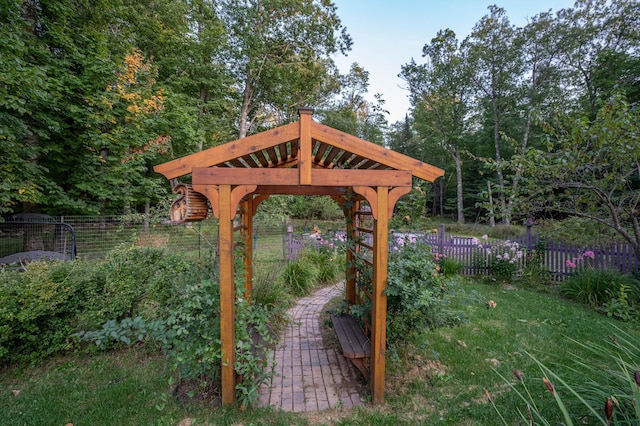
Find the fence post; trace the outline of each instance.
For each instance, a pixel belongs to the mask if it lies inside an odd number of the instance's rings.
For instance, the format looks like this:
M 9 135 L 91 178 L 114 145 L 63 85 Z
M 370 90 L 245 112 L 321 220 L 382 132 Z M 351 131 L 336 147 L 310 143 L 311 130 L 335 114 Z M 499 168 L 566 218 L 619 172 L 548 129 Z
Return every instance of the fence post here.
M 444 254 L 444 239 L 445 227 L 444 223 L 441 223 L 440 225 L 438 237 L 438 246 L 439 246 L 438 250 L 440 254 Z
M 293 228 L 291 224 L 289 224 L 287 228 L 288 236 L 289 249 L 289 253 L 288 260 L 291 261 L 293 257 Z
M 527 249 L 530 253 L 533 247 L 532 240 L 532 231 L 531 229 L 534 222 L 532 218 L 528 218 L 525 222 L 526 228 L 526 241 Z

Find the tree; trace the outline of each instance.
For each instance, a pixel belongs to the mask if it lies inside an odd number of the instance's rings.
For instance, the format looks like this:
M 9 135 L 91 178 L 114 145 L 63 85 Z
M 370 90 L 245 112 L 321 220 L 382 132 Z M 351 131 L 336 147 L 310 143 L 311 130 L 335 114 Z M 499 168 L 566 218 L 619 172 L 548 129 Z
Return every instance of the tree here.
M 119 208 L 124 207 L 125 211 L 133 206 L 147 203 L 153 198 L 158 199 L 160 195 L 167 195 L 158 183 L 159 177 L 151 174 L 151 166 L 170 149 L 170 135 L 159 133 L 157 128 L 166 97 L 156 84 L 157 70 L 150 61 L 146 60 L 139 50 L 135 49 L 125 56 L 121 68 L 114 79 L 92 103 L 95 112 L 92 118 L 91 129 L 86 136 L 86 148 L 93 153 L 95 164 L 91 169 L 91 173 L 83 177 L 83 188 L 88 197 L 98 200 L 101 214 L 117 212 Z
M 522 74 L 522 59 L 520 47 L 517 42 L 516 29 L 511 25 L 504 9 L 494 6 L 489 6 L 489 14 L 484 16 L 474 27 L 472 34 L 463 43 L 462 48 L 467 56 L 470 69 L 474 71 L 473 80 L 479 93 L 478 97 L 480 110 L 486 113 L 486 123 L 491 125 L 495 159 L 499 164 L 502 159 L 501 135 L 505 130 L 509 114 L 513 114 L 513 110 L 516 103 L 516 83 Z M 505 189 L 505 179 L 501 168 L 496 168 L 498 184 L 500 205 L 500 215 L 504 224 L 511 224 L 507 209 L 507 199 Z
M 336 13 L 336 7 L 328 1 L 304 0 L 222 0 L 219 4 L 219 15 L 228 33 L 228 50 L 224 60 L 235 81 L 240 99 L 238 133 L 240 138 L 246 136 L 252 126 L 262 124 L 256 120 L 272 119 L 278 113 L 293 113 L 300 107 L 308 105 L 330 74 L 331 65 L 330 56 L 338 51 L 345 52 L 350 48 L 351 42 Z
M 607 98 L 615 92 L 626 91 L 630 100 L 636 96 L 640 88 L 638 69 L 640 33 L 640 6 L 636 0 L 578 0 L 573 8 L 558 11 L 554 33 L 560 42 L 560 61 L 566 73 L 566 89 L 578 93 L 577 100 L 583 109 L 589 109 L 589 117 L 593 119 L 599 108 L 599 101 Z
M 547 211 L 586 218 L 610 227 L 631 244 L 639 261 L 640 259 L 640 108 L 631 105 L 621 96 L 612 96 L 599 110 L 594 120 L 590 121 L 587 116 L 567 123 L 560 123 L 556 129 L 548 127 L 548 139 L 546 149 L 531 148 L 522 156 L 515 159 L 515 163 L 523 167 L 523 184 L 520 191 L 519 205 L 522 212 L 529 215 Z
M 339 96 L 325 108 L 321 109 L 318 114 L 323 124 L 380 145 L 384 145 L 384 135 L 388 124 L 385 116 L 389 113 L 384 108 L 385 101 L 380 94 L 374 94 L 375 104 L 364 98 L 368 91 L 369 83 L 369 73 L 357 63 L 352 63 L 348 74 L 339 76 L 340 90 Z
M 402 67 L 401 77 L 408 83 L 416 129 L 425 141 L 430 141 L 446 152 L 455 164 L 457 218 L 459 223 L 464 223 L 461 141 L 466 132 L 471 84 L 469 71 L 455 34 L 452 30 L 446 29 L 439 32 L 423 49 L 423 56 L 427 57 L 427 63 L 419 65 L 412 61 Z

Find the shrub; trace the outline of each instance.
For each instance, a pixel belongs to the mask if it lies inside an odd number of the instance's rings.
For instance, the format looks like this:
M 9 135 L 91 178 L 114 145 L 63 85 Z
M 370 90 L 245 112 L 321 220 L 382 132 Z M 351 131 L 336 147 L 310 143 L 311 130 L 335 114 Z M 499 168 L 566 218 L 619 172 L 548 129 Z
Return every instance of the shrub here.
M 318 277 L 318 270 L 306 257 L 302 257 L 297 260 L 289 262 L 284 268 L 282 272 L 282 276 L 284 283 L 292 295 L 297 296 L 304 296 L 308 294 L 313 287 Z
M 439 253 L 435 253 L 434 258 L 439 268 L 439 271 L 446 277 L 450 277 L 459 274 L 462 266 L 460 262 L 445 255 Z
M 630 319 L 635 305 L 639 299 L 638 290 L 640 283 L 631 276 L 623 274 L 615 270 L 583 268 L 571 274 L 561 285 L 560 291 L 563 296 L 577 302 L 599 310 L 619 319 Z
M 427 328 L 456 324 L 460 321 L 460 316 L 447 311 L 449 289 L 442 273 L 440 273 L 429 245 L 421 242 L 406 243 L 401 249 L 392 253 L 389 258 L 388 277 L 387 287 L 385 291 L 388 297 L 388 324 L 387 333 L 390 341 L 401 341 L 414 332 L 423 330 Z
M 340 265 L 345 264 L 338 259 L 335 251 L 331 248 L 325 245 L 321 245 L 316 249 L 309 249 L 304 251 L 300 257 L 310 264 L 314 265 L 317 270 L 317 275 L 316 279 L 321 283 L 333 283 L 336 279 L 338 277 Z M 339 258 L 342 259 L 343 255 Z
M 31 262 L 22 273 L 7 270 L 0 272 L 0 363 L 10 362 L 25 363 L 36 362 L 52 354 L 73 347 L 69 336 L 74 330 L 75 316 L 82 308 L 80 288 L 69 278 L 74 272 L 75 264 L 71 262 Z
M 14 362 L 19 363 L 41 361 L 49 355 L 72 348 L 74 343 L 70 336 L 75 332 L 99 327 L 111 320 L 117 323 L 123 319 L 138 316 L 146 319 L 156 317 L 156 312 L 172 295 L 175 282 L 192 267 L 176 255 L 160 249 L 132 247 L 123 247 L 109 255 L 109 259 L 104 262 L 78 260 L 71 262 L 48 261 L 30 263 L 22 273 L 6 270 L 0 271 L 0 363 Z

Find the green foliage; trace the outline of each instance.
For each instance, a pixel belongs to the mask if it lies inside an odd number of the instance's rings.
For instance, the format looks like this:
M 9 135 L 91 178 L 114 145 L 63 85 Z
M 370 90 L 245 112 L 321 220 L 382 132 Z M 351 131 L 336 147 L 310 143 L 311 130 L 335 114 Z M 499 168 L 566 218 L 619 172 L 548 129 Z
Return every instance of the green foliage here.
M 289 306 L 292 301 L 292 296 L 287 290 L 280 277 L 282 266 L 280 263 L 274 263 L 270 264 L 263 264 L 258 267 L 254 267 L 253 272 L 252 295 L 252 299 L 255 304 L 265 306 L 271 309 L 276 309 Z
M 315 284 L 318 277 L 318 268 L 308 259 L 302 257 L 298 259 L 287 263 L 282 272 L 282 278 L 290 293 L 296 296 L 304 296 L 308 294 Z
M 388 281 L 385 291 L 388 298 L 388 313 L 387 336 L 391 342 L 398 342 L 417 332 L 430 328 L 457 324 L 460 320 L 459 316 L 448 311 L 446 307 L 448 303 L 449 289 L 443 275 L 439 271 L 429 245 L 420 242 L 412 243 L 406 242 L 403 248 L 392 253 L 389 258 Z
M 340 248 L 325 240 L 320 243 L 318 247 L 304 250 L 300 257 L 309 264 L 314 265 L 317 270 L 317 281 L 321 283 L 334 283 L 339 276 L 341 276 L 340 272 L 344 270 L 344 254 Z
M 133 332 L 126 332 L 122 330 L 137 330 L 139 322 L 130 323 L 123 319 L 138 316 L 145 320 L 155 318 L 161 306 L 168 306 L 169 299 L 176 297 L 173 288 L 175 281 L 193 267 L 177 256 L 160 249 L 123 246 L 109 254 L 107 261 L 101 263 L 79 260 L 72 262 L 31 262 L 22 273 L 8 270 L 0 270 L 0 363 L 15 362 L 38 362 L 50 355 L 73 348 L 74 342 L 70 337 L 74 332 L 95 328 L 111 320 L 103 334 L 112 336 L 116 341 L 137 340 Z
M 439 268 L 439 272 L 441 273 L 446 277 L 450 277 L 458 274 L 462 266 L 460 262 L 445 255 L 438 253 L 434 253 L 434 258 Z
M 610 337 L 607 345 L 590 342 L 584 343 L 569 339 L 581 347 L 588 356 L 591 362 L 585 362 L 584 358 L 576 356 L 572 359 L 573 369 L 580 372 L 583 377 L 583 382 L 579 384 L 572 383 L 566 380 L 550 366 L 531 354 L 526 354 L 536 363 L 548 392 L 553 397 L 559 414 L 566 425 L 583 424 L 587 417 L 603 425 L 628 425 L 637 424 L 640 420 L 640 408 L 637 403 L 640 393 L 640 371 L 638 367 L 640 360 L 640 349 L 635 343 L 638 337 L 618 328 Z M 545 425 L 556 424 L 556 414 L 539 408 L 540 402 L 533 397 L 527 384 L 523 372 L 513 369 L 516 380 L 515 384 L 504 376 L 498 374 L 526 407 L 526 410 L 519 407 L 516 410 L 523 422 Z M 504 424 L 508 424 L 490 397 L 489 399 Z
M 78 281 L 68 278 L 76 272 L 74 263 L 66 262 L 32 262 L 22 274 L 7 270 L 0 271 L 0 363 L 14 362 L 21 363 L 36 362 L 52 354 L 73 347 L 70 336 L 75 326 L 74 319 L 82 309 L 81 288 Z
M 274 317 L 274 309 L 255 303 L 249 303 L 242 298 L 242 290 L 238 289 L 236 308 L 237 312 L 235 321 L 236 339 L 236 353 L 235 370 L 241 379 L 236 386 L 238 402 L 244 408 L 253 406 L 258 400 L 261 386 L 270 380 L 273 373 L 267 368 L 270 362 L 273 363 L 273 355 L 270 349 L 276 342 L 272 321 Z
M 535 226 L 536 233 L 542 238 L 552 241 L 556 241 L 581 246 L 591 246 L 600 244 L 607 245 L 613 242 L 623 242 L 618 234 L 611 228 L 600 223 L 595 223 L 585 218 L 577 217 L 569 217 L 562 220 L 556 220 L 550 219 L 542 221 Z
M 637 303 L 640 301 L 638 290 L 640 283 L 633 277 L 614 270 L 583 268 L 569 275 L 561 285 L 560 291 L 563 296 L 595 309 L 601 310 L 610 316 L 620 319 L 626 320 L 630 319 Z

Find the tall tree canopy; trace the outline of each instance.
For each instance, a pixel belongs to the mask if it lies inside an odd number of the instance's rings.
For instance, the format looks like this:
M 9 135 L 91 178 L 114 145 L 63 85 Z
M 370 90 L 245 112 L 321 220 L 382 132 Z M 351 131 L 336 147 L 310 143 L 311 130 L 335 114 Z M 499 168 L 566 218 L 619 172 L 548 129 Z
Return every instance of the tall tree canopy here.
M 79 0 L 7 0 L 0 5 L 0 135 L 3 155 L 0 171 L 0 214 L 16 211 L 38 211 L 53 214 L 111 214 L 142 209 L 169 195 L 165 180 L 151 171 L 154 164 L 220 144 L 291 119 L 300 106 L 323 104 L 340 90 L 340 77 L 331 57 L 350 50 L 351 41 L 337 15 L 336 7 L 328 0 L 213 1 L 209 0 L 102 0 L 94 2 Z

